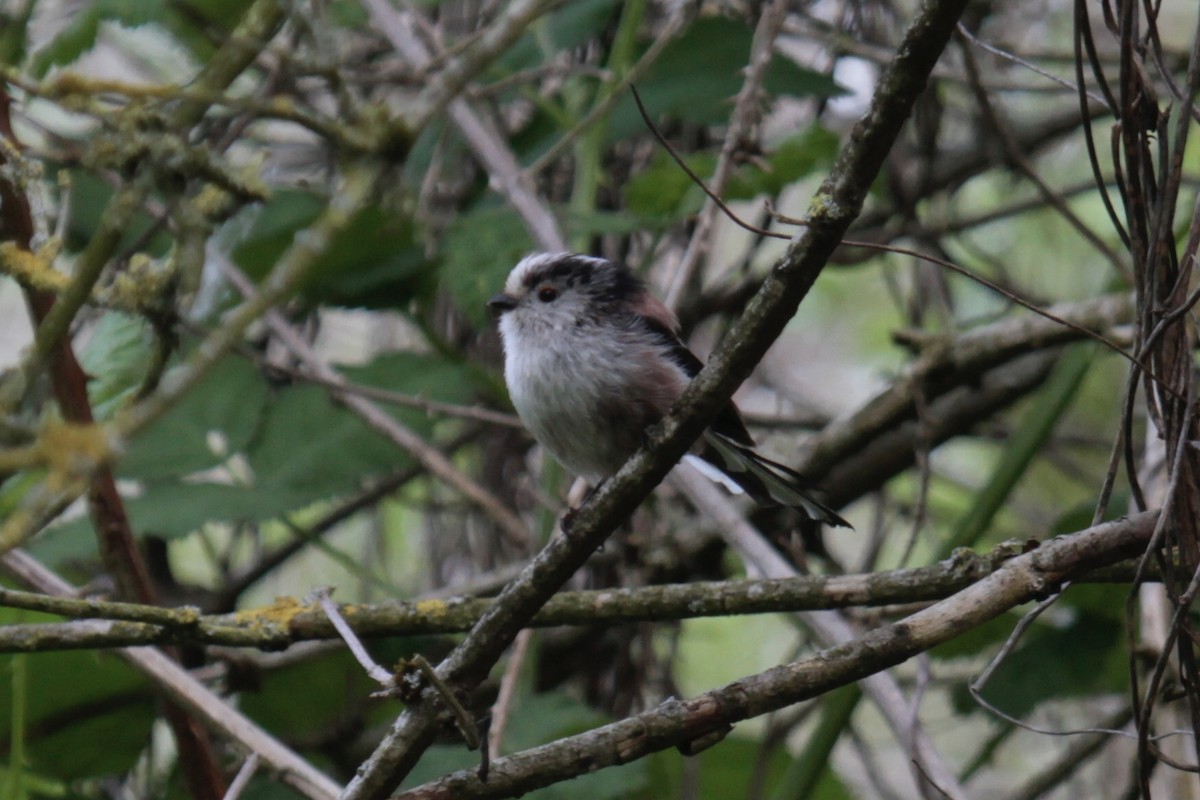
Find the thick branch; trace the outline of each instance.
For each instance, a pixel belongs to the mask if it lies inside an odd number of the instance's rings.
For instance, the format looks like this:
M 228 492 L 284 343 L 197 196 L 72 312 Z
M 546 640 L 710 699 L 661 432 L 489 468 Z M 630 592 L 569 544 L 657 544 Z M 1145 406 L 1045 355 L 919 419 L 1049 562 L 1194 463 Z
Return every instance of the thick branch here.
M 607 726 L 491 762 L 487 783 L 481 783 L 475 770 L 462 771 L 400 794 L 396 800 L 459 800 L 513 797 L 608 766 L 623 764 L 670 747 L 676 747 L 726 730 L 731 724 L 806 700 L 896 665 L 1050 591 L 1080 571 L 1112 563 L 1140 552 L 1150 538 L 1157 515 L 1153 511 L 1051 540 L 1030 553 L 1008 561 L 997 572 L 958 593 L 895 624 L 870 631 L 855 641 L 827 649 L 812 657 L 771 669 L 685 701 L 669 700 L 650 711 Z
M 465 639 L 438 668 L 440 678 L 467 691 L 482 680 L 520 629 L 667 473 L 751 371 L 791 317 L 862 206 L 862 202 L 947 41 L 965 5 L 965 0 L 932 0 L 923 5 L 909 29 L 895 59 L 883 75 L 869 111 L 856 126 L 833 171 L 813 202 L 809 227 L 800 232 L 726 340 L 685 393 L 674 414 L 667 418 L 648 449 L 643 448 L 580 510 L 569 535 L 556 538 L 505 591 Z M 437 705 L 432 698 L 412 705 L 401 716 L 343 793 L 346 800 L 381 798 L 407 773 L 432 741 L 438 717 Z
M 882 434 L 916 418 L 916 390 L 920 390 L 928 402 L 963 385 L 969 386 L 994 367 L 1013 368 L 1013 361 L 1023 355 L 1081 339 L 1081 333 L 1051 319 L 1034 314 L 1021 314 L 943 340 L 933 339 L 923 346 L 921 355 L 905 369 L 904 373 L 853 415 L 834 422 L 807 441 L 799 460 L 800 470 L 821 475 L 879 439 Z M 1134 314 L 1133 298 L 1125 293 L 1078 302 L 1051 306 L 1047 312 L 1093 332 L 1104 332 L 1117 325 L 1132 321 Z M 989 380 L 1004 382 L 1003 375 Z
M 706 582 L 558 593 L 530 620 L 529 627 L 594 626 L 707 617 L 883 606 L 937 601 L 994 572 L 1023 549 L 1023 543 L 1007 543 L 984 555 L 962 550 L 953 557 L 929 566 L 865 574 Z M 193 608 L 170 609 L 134 604 L 59 597 L 0 589 L 0 606 L 57 614 L 86 621 L 6 625 L 0 628 L 0 653 L 185 643 L 276 649 L 301 641 L 335 639 L 339 636 L 319 606 L 281 599 L 269 607 L 203 617 Z M 390 601 L 378 604 L 350 604 L 339 607 L 347 623 L 361 637 L 389 637 L 461 633 L 470 629 L 495 601 L 484 598 L 462 597 L 444 600 Z M 1132 578 L 1128 570 L 1095 578 L 1106 582 Z
M 119 656 L 144 675 L 179 708 L 187 711 L 210 728 L 221 733 L 251 753 L 257 753 L 264 763 L 277 773 L 281 781 L 312 800 L 328 800 L 336 795 L 339 788 L 331 779 L 225 702 L 178 664 L 154 648 L 129 648 L 117 650 Z M 24 582 L 42 591 L 62 597 L 77 594 L 78 590 L 22 551 L 16 550 L 0 557 L 6 570 Z

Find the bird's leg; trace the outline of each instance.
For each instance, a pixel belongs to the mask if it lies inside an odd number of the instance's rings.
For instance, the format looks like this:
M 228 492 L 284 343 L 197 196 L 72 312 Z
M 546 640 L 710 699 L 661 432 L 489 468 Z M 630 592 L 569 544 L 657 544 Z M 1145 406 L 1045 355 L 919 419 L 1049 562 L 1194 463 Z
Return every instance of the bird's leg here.
M 560 527 L 564 535 L 569 535 L 577 514 L 600 489 L 604 485 L 605 481 L 600 481 L 602 482 L 590 488 L 577 507 L 569 507 L 560 520 Z

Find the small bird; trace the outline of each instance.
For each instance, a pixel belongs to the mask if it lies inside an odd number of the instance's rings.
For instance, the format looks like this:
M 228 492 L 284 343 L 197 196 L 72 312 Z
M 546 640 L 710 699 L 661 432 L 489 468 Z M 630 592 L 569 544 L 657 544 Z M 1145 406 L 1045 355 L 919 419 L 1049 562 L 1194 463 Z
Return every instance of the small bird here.
M 645 440 L 648 427 L 662 419 L 703 364 L 679 339 L 676 316 L 624 265 L 601 258 L 569 253 L 534 253 L 521 260 L 508 275 L 503 292 L 492 297 L 487 305 L 498 314 L 505 356 L 505 379 L 518 416 L 539 442 L 568 469 L 596 485 L 616 472 Z M 736 493 L 745 492 L 763 505 L 796 507 L 812 519 L 836 526 L 851 527 L 843 518 L 813 497 L 811 484 L 797 472 L 759 454 L 735 405 L 731 402 L 722 409 L 692 452 L 685 456 L 701 473 Z

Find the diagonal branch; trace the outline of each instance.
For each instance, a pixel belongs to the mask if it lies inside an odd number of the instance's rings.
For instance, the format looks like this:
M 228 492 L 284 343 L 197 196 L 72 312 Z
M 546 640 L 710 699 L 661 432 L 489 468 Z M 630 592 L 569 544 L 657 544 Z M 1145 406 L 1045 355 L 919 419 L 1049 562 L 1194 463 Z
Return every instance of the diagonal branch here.
M 150 648 L 119 649 L 118 654 L 151 681 L 176 704 L 260 758 L 264 764 L 276 771 L 283 782 L 313 800 L 331 800 L 339 789 L 333 781 L 261 728 L 239 713 L 197 680 L 185 669 L 158 650 Z M 78 590 L 24 552 L 17 550 L 5 554 L 2 558 L 4 568 L 19 579 L 43 592 L 59 596 L 72 596 L 78 594 Z
M 527 621 L 631 512 L 672 467 L 746 377 L 784 327 L 861 208 L 863 200 L 965 7 L 965 0 L 930 0 L 920 8 L 894 61 L 884 73 L 867 115 L 856 125 L 832 173 L 812 203 L 810 226 L 798 233 L 780 264 L 774 269 L 718 351 L 685 392 L 675 411 L 651 437 L 651 446 L 642 449 L 579 510 L 569 534 L 555 538 L 505 591 L 459 646 L 437 667 L 440 678 L 465 691 L 478 685 Z M 398 718 L 378 748 L 361 767 L 343 795 L 344 800 L 374 800 L 384 797 L 409 770 L 434 739 L 439 710 L 431 698 L 415 703 Z
M 1150 512 L 1050 540 L 1032 552 L 1009 561 L 999 571 L 947 599 L 891 625 L 873 630 L 856 639 L 827 649 L 811 657 L 774 668 L 683 701 L 669 700 L 649 711 L 600 728 L 493 761 L 486 784 L 472 770 L 461 771 L 400 794 L 395 800 L 466 800 L 513 797 L 605 767 L 621 764 L 728 729 L 728 725 L 808 699 L 894 666 L 1038 596 L 1082 570 L 1111 563 L 1139 552 L 1151 536 L 1157 514 Z

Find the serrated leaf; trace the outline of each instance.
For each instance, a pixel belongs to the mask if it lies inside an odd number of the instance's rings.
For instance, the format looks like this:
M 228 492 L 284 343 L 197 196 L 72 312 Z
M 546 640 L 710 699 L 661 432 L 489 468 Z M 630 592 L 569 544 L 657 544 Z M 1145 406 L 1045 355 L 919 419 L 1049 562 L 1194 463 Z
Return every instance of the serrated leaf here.
M 106 418 L 142 384 L 153 346 L 146 324 L 139 318 L 116 312 L 110 312 L 103 315 L 93 330 L 80 356 L 81 367 L 90 378 L 88 385 L 88 393 L 95 415 L 101 419 Z
M 94 46 L 101 23 L 107 21 L 112 21 L 128 27 L 138 27 L 161 19 L 167 5 L 139 0 L 97 0 L 86 5 L 71 16 L 69 24 L 46 45 L 38 50 L 33 59 L 33 73 L 42 78 L 51 67 L 71 63 Z
M 55 37 L 34 55 L 32 70 L 38 77 L 44 76 L 51 68 L 70 64 L 95 46 L 102 25 L 110 23 L 129 28 L 138 28 L 148 25 L 157 25 L 201 61 L 205 61 L 215 50 L 214 35 L 228 33 L 234 28 L 247 8 L 242 0 L 190 0 L 184 12 L 177 4 L 134 0 L 97 0 L 84 6 L 70 16 L 70 23 Z

